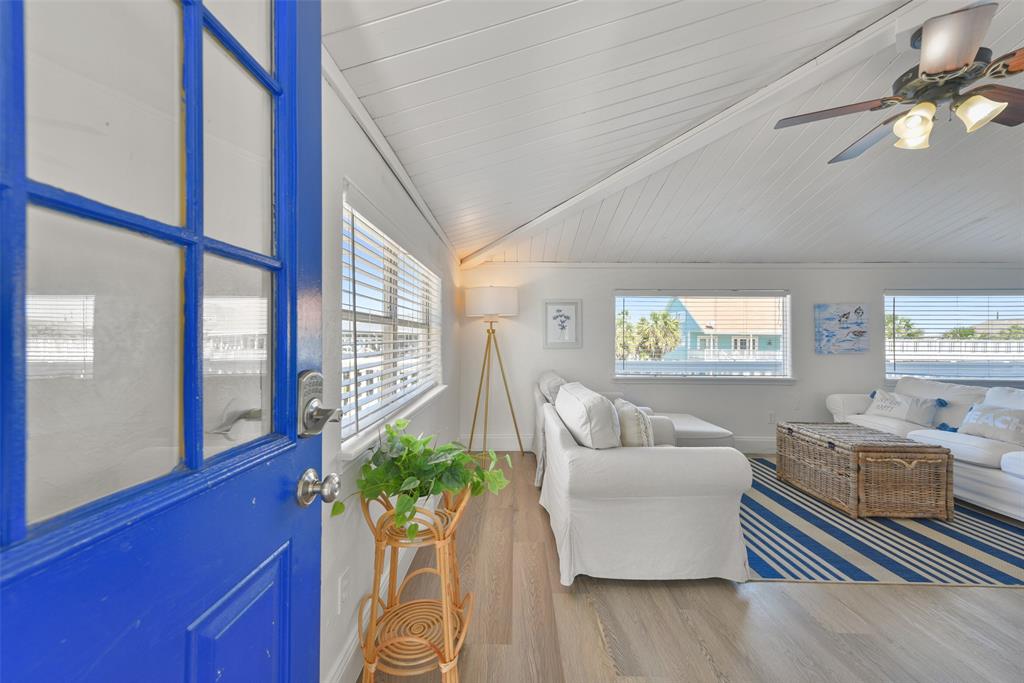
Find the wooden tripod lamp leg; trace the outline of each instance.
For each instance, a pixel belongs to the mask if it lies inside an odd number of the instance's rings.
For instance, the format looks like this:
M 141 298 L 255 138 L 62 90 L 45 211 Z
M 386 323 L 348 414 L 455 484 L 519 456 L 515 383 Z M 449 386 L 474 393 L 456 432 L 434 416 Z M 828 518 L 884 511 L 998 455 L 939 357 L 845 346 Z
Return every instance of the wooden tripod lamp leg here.
M 490 352 L 494 345 L 494 337 L 493 322 L 491 322 L 487 331 L 488 337 L 488 353 L 485 360 L 486 366 L 486 374 L 484 390 L 483 436 L 482 447 L 481 451 L 486 453 L 487 449 L 488 424 L 489 414 L 489 405 L 491 378 L 491 354 Z
M 467 447 L 470 452 L 472 452 L 472 447 L 480 404 L 481 395 L 483 387 L 485 375 L 487 369 L 491 346 L 491 336 L 488 332 L 486 336 L 486 340 L 477 392 L 473 418 L 469 440 Z
M 517 422 L 512 401 L 505 370 L 496 335 L 492 332 L 493 342 L 492 342 L 499 366 L 509 407 L 521 455 L 525 455 L 520 433 Z

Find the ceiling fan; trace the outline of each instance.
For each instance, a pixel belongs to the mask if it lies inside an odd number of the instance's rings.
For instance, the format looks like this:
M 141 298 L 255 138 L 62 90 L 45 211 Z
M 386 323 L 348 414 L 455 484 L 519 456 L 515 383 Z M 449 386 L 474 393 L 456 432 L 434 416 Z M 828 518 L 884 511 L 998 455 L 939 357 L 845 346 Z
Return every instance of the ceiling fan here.
M 965 87 L 982 78 L 1000 79 L 1024 72 L 1024 47 L 992 60 L 992 50 L 980 45 L 998 8 L 998 3 L 984 3 L 928 19 L 911 37 L 911 47 L 921 51 L 920 63 L 905 72 L 893 83 L 891 96 L 781 119 L 774 125 L 777 129 L 864 111 L 875 111 L 902 104 L 914 104 L 912 108 L 888 118 L 829 161 L 830 164 L 855 158 L 886 137 L 891 130 L 899 138 L 895 146 L 902 149 L 926 149 L 938 106 L 947 103 L 970 133 L 993 121 L 1002 125 L 1015 126 L 1024 123 L 1024 90 L 989 83 L 963 92 Z

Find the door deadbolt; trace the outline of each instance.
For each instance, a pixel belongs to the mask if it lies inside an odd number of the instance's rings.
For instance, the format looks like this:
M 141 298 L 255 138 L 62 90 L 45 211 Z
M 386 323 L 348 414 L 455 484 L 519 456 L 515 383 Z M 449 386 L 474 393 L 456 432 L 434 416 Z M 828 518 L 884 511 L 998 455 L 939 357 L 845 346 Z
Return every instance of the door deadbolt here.
M 320 434 L 327 423 L 339 421 L 341 417 L 341 409 L 328 408 L 323 406 L 323 376 L 320 372 L 311 370 L 301 372 L 298 379 L 298 436 L 303 437 L 310 437 Z

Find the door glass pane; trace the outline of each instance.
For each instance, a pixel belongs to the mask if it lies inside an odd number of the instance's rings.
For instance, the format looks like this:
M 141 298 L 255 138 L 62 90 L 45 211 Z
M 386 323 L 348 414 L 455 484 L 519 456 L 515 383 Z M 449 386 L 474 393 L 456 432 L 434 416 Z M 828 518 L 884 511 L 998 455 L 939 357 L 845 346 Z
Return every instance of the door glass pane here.
M 204 0 L 204 4 L 227 29 L 266 70 L 272 73 L 272 20 L 270 0 Z
M 215 39 L 206 32 L 203 44 L 204 136 L 204 232 L 211 237 L 269 255 L 273 250 L 272 194 L 273 187 L 272 144 L 272 97 Z
M 206 457 L 269 433 L 272 427 L 272 368 L 273 346 L 271 334 L 273 278 L 270 272 L 208 254 L 205 259 L 203 311 L 204 412 L 204 453 Z
M 51 1 L 25 3 L 27 167 L 29 178 L 174 225 L 183 224 L 182 119 L 181 84 L 182 44 L 180 7 L 171 0 L 147 1 L 113 0 L 103 3 Z
M 27 289 L 27 514 L 29 522 L 36 522 L 114 492 L 163 475 L 177 466 L 181 460 L 182 350 L 182 250 L 160 241 L 45 209 L 28 208 Z

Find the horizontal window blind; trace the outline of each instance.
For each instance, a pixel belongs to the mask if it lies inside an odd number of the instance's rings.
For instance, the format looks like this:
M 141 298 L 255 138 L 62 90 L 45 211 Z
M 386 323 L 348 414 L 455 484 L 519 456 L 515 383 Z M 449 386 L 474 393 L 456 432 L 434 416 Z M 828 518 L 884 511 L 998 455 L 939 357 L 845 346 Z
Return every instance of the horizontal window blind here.
M 695 377 L 791 377 L 788 293 L 755 291 L 731 293 L 677 292 L 649 294 L 615 293 L 615 374 L 621 377 L 642 376 Z
M 403 404 L 440 382 L 441 375 L 440 304 L 441 286 L 438 277 L 346 204 L 344 208 L 342 251 L 342 397 L 342 439 L 387 420 Z
M 889 294 L 885 296 L 886 375 L 891 378 L 909 375 L 945 379 L 1024 380 L 1024 291 L 1015 293 L 985 295 L 967 294 Z
M 87 379 L 93 377 L 95 296 L 91 295 L 26 295 L 26 354 L 28 378 L 69 377 Z

